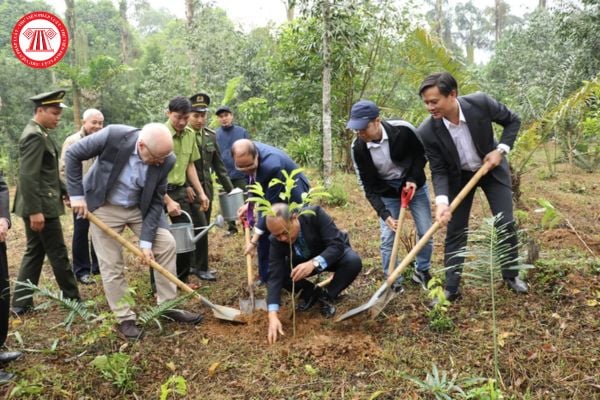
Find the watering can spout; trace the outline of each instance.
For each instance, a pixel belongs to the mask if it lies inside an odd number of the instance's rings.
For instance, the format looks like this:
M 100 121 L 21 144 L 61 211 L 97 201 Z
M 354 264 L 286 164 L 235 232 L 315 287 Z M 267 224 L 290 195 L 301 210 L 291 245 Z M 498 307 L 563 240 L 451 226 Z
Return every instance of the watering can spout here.
M 213 226 L 223 227 L 224 225 L 224 218 L 220 215 L 219 214 L 211 224 L 207 226 L 202 228 L 201 227 L 202 231 L 195 236 L 194 237 L 191 230 L 188 231 L 189 238 L 193 243 L 197 243 L 202 237 L 206 236 L 206 235 Z

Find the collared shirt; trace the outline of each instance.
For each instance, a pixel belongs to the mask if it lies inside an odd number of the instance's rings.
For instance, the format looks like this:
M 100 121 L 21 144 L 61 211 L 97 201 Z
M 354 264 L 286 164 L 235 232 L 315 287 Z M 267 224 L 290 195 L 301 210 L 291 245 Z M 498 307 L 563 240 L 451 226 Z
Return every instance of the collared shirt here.
M 382 130 L 382 137 L 379 143 L 373 142 L 367 142 L 366 145 L 371 155 L 374 164 L 380 177 L 385 180 L 390 180 L 401 179 L 404 174 L 404 170 L 393 162 L 391 158 L 390 152 L 389 139 L 386 131 L 382 124 L 380 125 Z
M 303 259 L 308 259 L 310 256 L 310 251 L 305 241 L 301 229 L 298 236 L 292 246 L 294 253 L 299 257 Z M 318 261 L 322 268 L 326 270 L 328 265 L 326 260 L 321 256 L 319 255 L 313 258 L 313 259 Z M 267 309 L 269 311 L 279 311 L 280 307 L 279 304 L 273 303 L 272 304 L 268 304 Z
M 464 115 L 460 106 L 460 103 L 456 99 L 459 110 L 459 122 L 457 126 L 444 117 L 443 122 L 450 134 L 456 147 L 460 159 L 461 169 L 468 171 L 477 171 L 482 165 L 482 160 L 478 153 L 476 148 Z
M 165 124 L 173 136 L 173 152 L 176 157 L 176 161 L 172 169 L 168 175 L 168 183 L 172 185 L 181 186 L 185 184 L 187 178 L 186 171 L 189 164 L 194 162 L 200 158 L 200 154 L 196 142 L 195 133 L 191 128 L 186 126 L 182 132 L 177 133 L 169 120 Z
M 109 192 L 107 196 L 107 201 L 111 204 L 128 208 L 139 205 L 143 188 L 145 184 L 148 167 L 139 156 L 138 149 L 139 138 L 133 151 L 124 167 L 118 177 L 113 187 Z

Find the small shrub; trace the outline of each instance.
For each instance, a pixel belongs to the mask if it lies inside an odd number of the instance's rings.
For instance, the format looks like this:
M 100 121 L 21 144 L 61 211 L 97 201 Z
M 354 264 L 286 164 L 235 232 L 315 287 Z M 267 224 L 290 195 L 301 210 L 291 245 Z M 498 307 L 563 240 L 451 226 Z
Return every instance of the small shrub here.
M 349 197 L 347 192 L 342 184 L 334 182 L 327 190 L 330 196 L 322 199 L 321 203 L 328 206 L 336 206 L 343 207 L 347 205 Z
M 187 395 L 187 383 L 184 377 L 177 375 L 173 375 L 163 384 L 161 385 L 161 389 L 160 400 L 166 400 L 170 398 L 177 398 L 181 395 L 183 397 Z M 169 396 L 173 393 L 174 397 Z
M 431 330 L 437 332 L 443 332 L 452 330 L 454 326 L 453 322 L 447 314 L 449 304 L 451 303 L 446 299 L 440 277 L 433 277 L 428 284 L 428 298 L 439 300 L 437 303 L 432 309 L 428 311 L 427 315 L 429 319 L 429 325 Z
M 90 363 L 100 371 L 104 378 L 108 380 L 123 392 L 123 393 L 132 391 L 135 386 L 135 375 L 138 369 L 137 367 L 130 365 L 131 360 L 129 355 L 120 352 L 107 355 L 99 355 Z
M 286 147 L 287 154 L 301 166 L 306 167 L 314 167 L 321 168 L 322 158 L 321 143 L 319 139 L 316 135 L 302 135 L 289 141 Z

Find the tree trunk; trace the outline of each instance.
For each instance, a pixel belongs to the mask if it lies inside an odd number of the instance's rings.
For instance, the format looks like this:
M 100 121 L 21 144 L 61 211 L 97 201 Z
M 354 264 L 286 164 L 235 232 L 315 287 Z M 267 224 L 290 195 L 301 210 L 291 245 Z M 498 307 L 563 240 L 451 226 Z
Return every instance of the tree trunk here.
M 196 49 L 197 51 L 197 41 L 193 40 L 187 40 L 188 58 L 191 69 L 190 74 L 191 79 L 190 84 L 193 92 L 195 91 L 198 83 L 197 74 L 198 69 L 197 64 Z M 196 28 L 195 12 L 198 4 L 198 0 L 186 0 L 186 27 L 189 39 L 195 36 Z
M 120 0 L 119 4 L 120 20 L 121 47 L 122 53 L 122 62 L 128 66 L 130 59 L 129 53 L 130 53 L 129 47 L 130 39 L 130 34 L 128 25 L 127 14 L 127 0 Z
M 470 65 L 474 63 L 474 45 L 472 44 L 467 44 L 466 47 L 467 63 Z
M 323 34 L 323 70 L 322 83 L 323 87 L 322 92 L 323 120 L 323 178 L 325 187 L 330 188 L 332 181 L 332 171 L 333 167 L 332 156 L 332 138 L 331 115 L 331 24 L 330 5 L 328 0 L 322 0 Z
M 441 40 L 445 39 L 444 38 L 444 28 L 443 17 L 444 19 L 443 12 L 443 0 L 436 0 L 435 11 L 435 17 L 436 19 L 434 32 L 435 30 L 436 36 Z
M 295 12 L 295 8 L 297 1 L 295 0 L 288 0 L 283 2 L 286 8 L 286 12 L 287 20 L 288 22 L 292 22 L 294 20 Z
M 538 4 L 538 8 L 542 9 L 546 9 L 547 4 L 546 0 L 539 0 Z
M 71 41 L 71 45 L 69 49 L 70 55 L 70 67 L 76 67 L 76 59 L 77 49 L 75 37 L 76 28 L 75 17 L 75 0 L 65 0 L 66 9 L 65 12 L 65 17 L 67 28 L 69 32 L 69 36 Z M 75 79 L 71 77 L 72 89 L 72 95 L 73 105 L 72 105 L 74 125 L 78 131 L 81 127 L 81 110 L 79 86 Z
M 494 16 L 495 32 L 495 42 L 498 43 L 500 39 L 502 27 L 501 22 L 502 0 L 495 0 Z

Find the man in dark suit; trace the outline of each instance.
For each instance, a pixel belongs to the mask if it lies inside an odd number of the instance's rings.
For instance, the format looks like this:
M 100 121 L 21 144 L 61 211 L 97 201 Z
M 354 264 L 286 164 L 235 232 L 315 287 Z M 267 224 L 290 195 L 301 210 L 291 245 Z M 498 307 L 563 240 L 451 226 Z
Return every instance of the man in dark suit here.
M 308 207 L 299 215 L 289 210 L 288 204 L 280 203 L 272 206 L 273 215 L 266 216 L 266 223 L 270 233 L 269 275 L 268 284 L 268 316 L 269 320 L 268 337 L 269 343 L 274 343 L 277 339 L 278 334 L 283 334 L 282 326 L 278 316 L 281 288 L 291 291 L 293 281 L 296 293 L 301 291 L 301 303 L 297 306 L 300 311 L 308 311 L 318 300 L 321 305 L 321 314 L 327 318 L 332 317 L 336 311 L 333 301 L 339 294 L 353 282 L 362 269 L 362 263 L 360 258 L 351 247 L 347 234 L 339 230 L 329 215 L 320 207 Z M 333 279 L 327 288 L 321 289 L 305 278 L 324 271 L 334 272 Z M 292 253 L 290 258 L 290 243 Z
M 436 220 L 448 225 L 445 243 L 445 259 L 446 275 L 445 290 L 447 299 L 451 301 L 456 300 L 460 295 L 459 289 L 460 279 L 464 257 L 457 256 L 467 243 L 468 221 L 475 189 L 465 198 L 452 215 L 448 205 L 480 167 L 486 162 L 491 170 L 481 179 L 478 185 L 484 191 L 493 214 L 502 213 L 499 225 L 507 224 L 510 234 L 511 258 L 515 261 L 503 270 L 503 277 L 509 287 L 517 293 L 524 293 L 528 290 L 527 286 L 518 276 L 518 271 L 509 268 L 517 262 L 518 253 L 517 246 L 518 241 L 514 224 L 512 200 L 511 178 L 509 168 L 505 156 L 510 151 L 520 127 L 520 120 L 518 116 L 496 100 L 481 92 L 459 97 L 456 79 L 446 72 L 429 75 L 421 84 L 419 93 L 432 116 L 422 123 L 418 130 L 424 144 L 431 171 L 436 197 Z M 492 121 L 504 127 L 499 143 L 494 138 Z
M 175 241 L 169 231 L 163 211 L 163 200 L 167 187 L 167 177 L 175 162 L 171 133 L 165 125 L 155 123 L 146 125 L 141 129 L 123 125 L 111 125 L 73 144 L 67 151 L 65 156 L 68 188 L 73 211 L 83 218 L 89 210 L 119 234 L 128 226 L 140 239 L 139 245 L 147 261 L 154 259 L 172 274 L 176 274 L 176 262 Z M 141 334 L 135 323 L 136 315 L 123 298 L 127 293 L 121 245 L 97 226 L 91 226 L 92 237 L 99 261 L 105 293 L 111 309 L 117 317 L 119 333 L 127 338 L 139 338 Z M 156 272 L 155 277 L 158 303 L 174 299 L 176 295 L 176 285 Z M 173 310 L 166 315 L 176 321 L 195 324 L 202 320 L 202 315 L 182 310 Z M 96 161 L 83 180 L 81 161 L 96 157 Z
M 18 315 L 23 314 L 33 307 L 33 301 L 31 297 L 32 291 L 18 283 L 30 281 L 34 284 L 38 284 L 44 259 L 47 254 L 59 287 L 66 298 L 80 299 L 77 283 L 69 261 L 67 248 L 64 241 L 60 217 L 64 212 L 63 199 L 67 198 L 66 188 L 59 176 L 59 166 L 60 150 L 49 131 L 58 126 L 63 107 L 64 89 L 41 94 L 31 98 L 35 105 L 34 117 L 26 126 L 19 141 L 20 164 L 17 189 L 13 212 L 24 219 L 27 242 L 27 246 L 18 275 L 11 309 Z
M 10 226 L 9 197 L 9 190 L 2 176 L 0 176 L 0 347 L 4 345 L 8 333 L 9 323 L 10 297 L 10 287 L 8 279 L 8 264 L 6 250 L 6 238 L 8 230 Z M 0 368 L 6 363 L 15 360 L 21 356 L 21 352 L 0 352 Z M 0 384 L 8 382 L 14 378 L 14 374 L 5 372 L 0 369 Z
M 244 139 L 239 139 L 232 146 L 232 153 L 235 169 L 247 175 L 249 184 L 257 182 L 261 184 L 265 193 L 265 199 L 272 204 L 283 202 L 295 202 L 300 203 L 302 199 L 302 193 L 308 192 L 310 187 L 308 180 L 304 174 L 300 173 L 295 176 L 296 185 L 291 192 L 291 199 L 282 200 L 279 194 L 285 191 L 285 185 L 276 185 L 269 187 L 271 180 L 275 178 L 285 181 L 282 171 L 286 171 L 289 175 L 298 168 L 297 164 L 284 152 L 274 147 L 265 144 Z M 257 247 L 259 268 L 259 274 L 262 282 L 266 282 L 268 277 L 269 253 L 269 242 L 268 235 L 263 234 L 267 229 L 264 218 L 260 217 L 254 228 L 253 236 L 244 253 L 248 254 Z M 240 218 L 252 213 L 252 206 L 246 204 L 237 211 Z M 249 221 L 253 220 L 252 214 L 247 216 Z
M 381 236 L 380 248 L 384 275 L 387 276 L 401 204 L 401 190 L 414 190 L 409 205 L 419 238 L 431 227 L 431 207 L 424 169 L 426 162 L 423 146 L 416 134 L 413 126 L 406 121 L 396 119 L 383 121 L 380 116 L 380 111 L 376 104 L 368 100 L 361 100 L 353 105 L 347 127 L 358 134 L 351 147 L 354 166 L 367 199 L 379 217 Z M 416 257 L 417 263 L 412 275 L 413 281 L 420 284 L 425 290 L 431 277 L 429 272 L 434 241 L 430 239 Z M 402 290 L 400 277 L 394 286 L 397 291 Z

